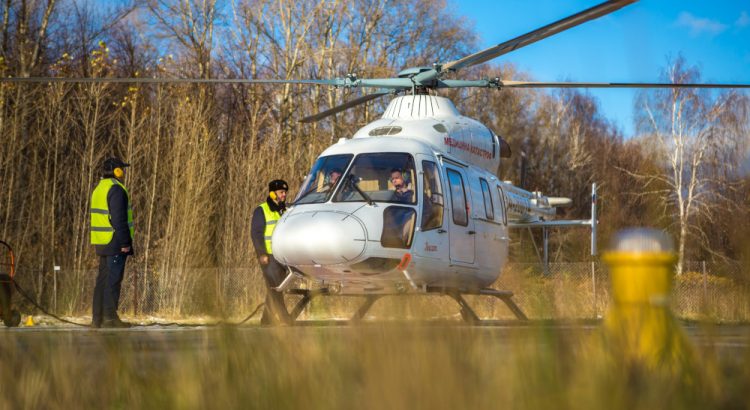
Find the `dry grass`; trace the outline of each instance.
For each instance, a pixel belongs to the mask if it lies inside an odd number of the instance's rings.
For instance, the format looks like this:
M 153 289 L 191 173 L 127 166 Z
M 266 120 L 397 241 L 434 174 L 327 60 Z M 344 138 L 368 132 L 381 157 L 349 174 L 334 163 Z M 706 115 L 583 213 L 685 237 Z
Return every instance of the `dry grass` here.
M 131 332 L 104 332 L 22 333 L 0 332 L 0 408 L 391 408 L 395 409 L 446 408 L 488 408 L 507 407 L 521 409 L 552 408 L 738 408 L 750 405 L 745 393 L 750 385 L 750 357 L 734 357 L 722 363 L 710 346 L 702 349 L 698 366 L 708 369 L 719 363 L 721 372 L 703 372 L 713 379 L 692 383 L 677 375 L 622 366 L 615 353 L 600 348 L 598 333 L 548 327 L 520 327 L 501 330 L 496 329 L 416 324 L 384 324 L 355 327 L 253 328 L 232 328 L 153 333 Z

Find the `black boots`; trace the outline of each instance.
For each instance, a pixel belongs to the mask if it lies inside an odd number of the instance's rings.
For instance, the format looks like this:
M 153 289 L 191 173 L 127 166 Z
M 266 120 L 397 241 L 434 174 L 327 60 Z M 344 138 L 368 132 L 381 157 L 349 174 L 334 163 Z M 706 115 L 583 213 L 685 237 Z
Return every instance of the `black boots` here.
M 111 319 L 104 319 L 101 324 L 100 328 L 130 328 L 132 325 L 128 323 L 121 321 L 118 317 Z

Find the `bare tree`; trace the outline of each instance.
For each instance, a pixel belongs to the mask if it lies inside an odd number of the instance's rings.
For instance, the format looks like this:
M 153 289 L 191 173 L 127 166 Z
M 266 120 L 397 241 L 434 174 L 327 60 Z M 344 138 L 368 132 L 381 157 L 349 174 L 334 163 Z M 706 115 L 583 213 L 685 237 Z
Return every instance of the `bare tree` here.
M 676 226 L 678 237 L 678 256 L 677 273 L 682 274 L 688 240 L 692 238 L 698 241 L 706 251 L 712 251 L 706 240 L 707 236 L 697 222 L 702 218 L 713 220 L 718 216 L 719 205 L 731 204 L 726 189 L 733 189 L 722 176 L 712 171 L 731 168 L 737 164 L 722 160 L 743 136 L 742 131 L 748 120 L 745 112 L 737 109 L 746 97 L 734 92 L 727 92 L 716 95 L 704 90 L 675 88 L 663 90 L 642 92 L 638 102 L 640 129 L 654 143 L 656 156 L 662 161 L 663 171 L 654 175 L 637 175 L 644 183 L 644 194 L 654 194 L 663 197 L 663 209 Z M 700 71 L 695 67 L 689 67 L 682 56 L 670 62 L 663 76 L 665 81 L 673 83 L 689 83 L 700 82 Z
M 47 36 L 50 23 L 57 5 L 57 0 L 46 0 L 45 2 L 29 1 L 14 2 L 7 0 L 4 5 L 2 27 L 2 56 L 8 61 L 13 61 L 16 73 L 20 77 L 28 77 L 38 66 L 47 44 Z
M 184 1 L 164 0 L 148 0 L 147 4 L 149 9 L 158 22 L 157 29 L 164 37 L 172 41 L 179 46 L 179 51 L 184 58 L 183 72 L 189 76 L 197 74 L 198 78 L 212 78 L 212 61 L 214 45 L 214 34 L 216 22 L 220 18 L 219 11 L 223 6 L 216 0 L 188 0 Z

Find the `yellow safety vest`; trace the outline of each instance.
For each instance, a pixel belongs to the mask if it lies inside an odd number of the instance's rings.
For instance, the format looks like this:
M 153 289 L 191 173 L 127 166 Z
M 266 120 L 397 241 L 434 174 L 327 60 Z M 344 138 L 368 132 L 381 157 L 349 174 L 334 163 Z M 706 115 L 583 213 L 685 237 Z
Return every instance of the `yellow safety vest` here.
M 263 202 L 263 203 L 259 205 L 262 209 L 264 213 L 265 221 L 265 227 L 264 236 L 266 251 L 267 254 L 272 254 L 272 250 L 271 243 L 272 235 L 276 225 L 281 216 L 279 212 L 271 210 L 267 202 Z
M 91 244 L 96 245 L 107 245 L 112 241 L 114 234 L 114 229 L 111 224 L 109 208 L 107 199 L 108 193 L 112 186 L 119 185 L 125 192 L 128 205 L 128 224 L 130 232 L 131 240 L 134 238 L 134 228 L 132 210 L 128 192 L 124 185 L 114 178 L 103 178 L 92 193 L 90 213 L 91 227 Z

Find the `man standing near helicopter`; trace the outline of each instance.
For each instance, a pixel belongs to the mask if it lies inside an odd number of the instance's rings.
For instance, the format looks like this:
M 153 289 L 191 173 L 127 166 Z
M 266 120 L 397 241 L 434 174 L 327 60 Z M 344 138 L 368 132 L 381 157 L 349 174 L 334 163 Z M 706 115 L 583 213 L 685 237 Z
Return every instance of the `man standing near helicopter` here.
M 276 324 L 291 324 L 292 320 L 287 311 L 282 293 L 273 289 L 281 284 L 285 275 L 286 268 L 273 257 L 271 243 L 272 235 L 277 222 L 286 209 L 285 202 L 289 184 L 282 180 L 274 180 L 269 183 L 269 194 L 265 201 L 256 208 L 253 214 L 251 225 L 251 238 L 267 287 L 267 294 L 261 324 L 269 325 Z
M 133 255 L 134 224 L 129 193 L 123 184 L 125 169 L 130 165 L 115 157 L 105 160 L 102 166 L 102 177 L 92 194 L 90 209 L 90 232 L 91 244 L 95 245 L 96 253 L 99 257 L 99 269 L 95 284 L 92 308 L 92 327 L 127 328 L 131 325 L 121 321 L 117 312 L 126 261 L 129 255 Z

